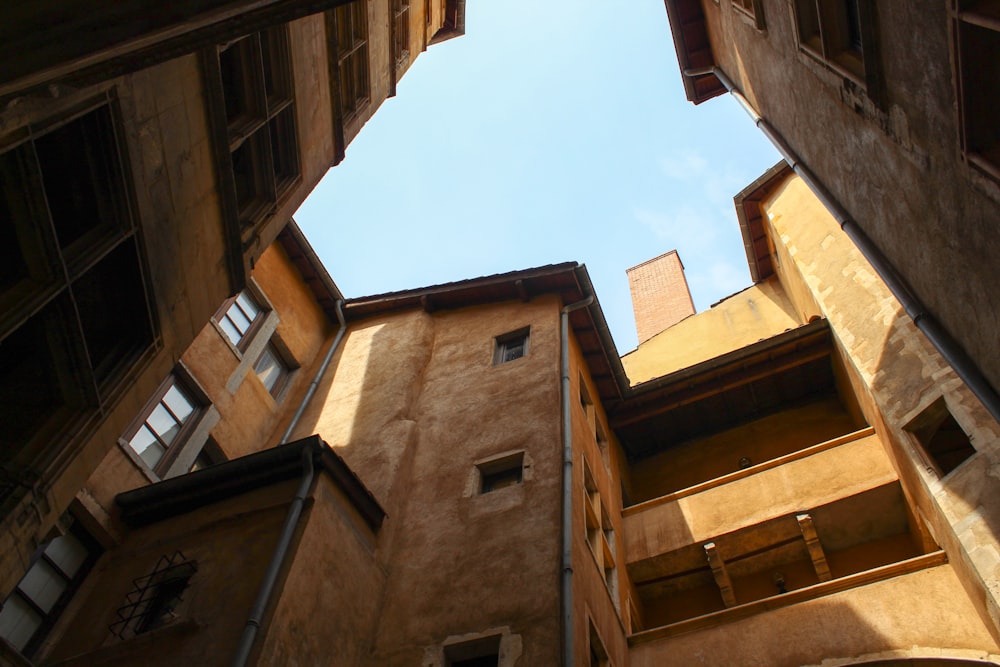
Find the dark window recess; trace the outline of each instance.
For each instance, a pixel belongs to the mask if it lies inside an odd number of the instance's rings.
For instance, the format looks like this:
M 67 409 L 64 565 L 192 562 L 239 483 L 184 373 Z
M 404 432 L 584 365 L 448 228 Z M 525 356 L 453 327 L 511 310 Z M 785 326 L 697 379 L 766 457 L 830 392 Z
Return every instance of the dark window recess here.
M 274 212 L 274 208 L 299 177 L 300 171 L 290 53 L 286 26 L 279 26 L 248 36 L 220 50 L 218 59 L 232 168 L 233 185 L 239 217 L 244 224 L 253 224 Z
M 70 441 L 68 434 L 82 436 L 91 417 L 114 403 L 121 380 L 155 343 L 154 328 L 120 149 L 110 107 L 104 104 L 71 119 L 50 132 L 39 134 L 0 155 L 0 259 L 0 422 L 5 426 L 0 437 L 0 464 L 13 471 L 37 465 Z
M 444 647 L 445 667 L 498 667 L 501 637 L 498 635 L 482 638 Z
M 794 0 L 799 43 L 803 50 L 823 62 L 837 72 L 852 79 L 869 89 L 869 95 L 879 92 L 874 89 L 878 80 L 876 76 L 877 66 L 874 44 L 874 18 L 875 10 L 873 0 Z
M 5 601 L 0 612 L 0 636 L 23 655 L 30 657 L 41 643 L 101 553 L 100 545 L 70 518 L 70 525 L 65 534 L 56 537 L 45 545 L 21 580 Z
M 590 622 L 589 645 L 589 667 L 607 667 L 609 664 L 609 657 L 605 648 L 594 626 Z
M 916 437 L 924 451 L 930 458 L 942 476 L 950 473 L 975 454 L 976 450 L 965 433 L 949 411 L 943 399 L 939 399 L 922 413 L 906 428 Z
M 151 573 L 133 580 L 133 590 L 127 595 L 126 603 L 116 610 L 117 620 L 109 626 L 111 633 L 121 639 L 151 631 L 168 624 L 176 617 L 176 609 L 183 600 L 183 594 L 188 587 L 192 576 L 197 572 L 197 563 L 185 558 L 182 552 L 176 551 L 173 555 L 161 557 Z
M 963 155 L 970 164 L 995 179 L 1000 180 L 1000 125 L 997 121 L 997 110 L 1000 106 L 1000 0 L 963 1 L 959 4 L 963 8 L 955 20 L 955 41 L 958 51 L 957 63 L 958 69 L 957 77 L 961 122 Z
M 409 11 L 410 7 L 409 0 L 392 0 L 393 24 L 392 23 L 393 53 L 393 60 L 397 66 L 403 63 L 409 57 Z
M 504 488 L 521 484 L 523 480 L 523 451 L 516 454 L 476 465 L 480 473 L 480 493 L 484 494 Z
M 529 330 L 527 328 L 499 336 L 495 340 L 495 346 L 493 364 L 499 364 L 506 363 L 526 356 L 528 352 Z

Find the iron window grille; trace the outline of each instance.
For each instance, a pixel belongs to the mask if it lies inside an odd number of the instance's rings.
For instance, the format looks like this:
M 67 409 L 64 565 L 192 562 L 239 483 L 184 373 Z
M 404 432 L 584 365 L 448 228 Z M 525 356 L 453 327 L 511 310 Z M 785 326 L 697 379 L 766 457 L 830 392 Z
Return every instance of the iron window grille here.
M 116 610 L 117 620 L 109 625 L 110 633 L 120 639 L 124 639 L 151 631 L 168 624 L 176 617 L 176 609 L 183 600 L 183 594 L 188 587 L 192 576 L 197 572 L 197 562 L 187 559 L 179 549 L 170 556 L 161 556 L 151 573 L 137 578 L 133 580 L 133 589 L 126 595 L 126 603 Z

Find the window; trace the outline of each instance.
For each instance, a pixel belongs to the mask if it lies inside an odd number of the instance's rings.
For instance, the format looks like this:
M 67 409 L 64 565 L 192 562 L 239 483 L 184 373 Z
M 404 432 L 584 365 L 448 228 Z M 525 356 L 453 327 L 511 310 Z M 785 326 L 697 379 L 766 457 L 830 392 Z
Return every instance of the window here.
M 799 44 L 804 51 L 825 63 L 840 74 L 854 79 L 863 85 L 870 85 L 874 71 L 874 51 L 872 42 L 873 13 L 872 0 L 795 0 L 795 5 Z
M 81 434 L 84 420 L 114 403 L 121 380 L 155 344 L 152 310 L 147 296 L 141 252 L 127 188 L 125 164 L 110 106 L 106 104 L 87 110 L 50 131 L 32 129 L 21 143 L 0 154 L 0 317 L 0 446 L 0 464 L 16 467 L 31 465 L 66 441 L 66 433 Z
M 755 27 L 759 30 L 763 30 L 765 26 L 762 6 L 760 0 L 732 0 L 732 4 L 735 9 L 748 17 L 752 20 Z
M 215 319 L 231 343 L 240 350 L 245 349 L 251 330 L 257 324 L 262 313 L 262 309 L 258 302 L 248 290 L 244 290 L 225 305 Z
M 202 411 L 200 403 L 190 388 L 182 383 L 176 375 L 172 375 L 159 391 L 138 422 L 133 425 L 125 439 L 127 445 L 149 469 L 161 477 L 176 456 Z
M 977 452 L 968 437 L 949 411 L 943 398 L 939 398 L 906 427 L 916 438 L 925 454 L 930 458 L 939 475 L 943 476 L 953 471 Z
M 1000 105 L 1000 0 L 961 0 L 954 21 L 955 42 L 958 53 L 956 60 L 958 93 L 960 113 L 963 156 L 974 167 L 1000 181 L 1000 125 L 996 121 L 996 110 Z
M 409 58 L 409 0 L 392 0 L 392 16 L 393 18 L 392 29 L 393 62 L 398 66 L 404 63 Z
M 493 361 L 494 365 L 502 364 L 519 359 L 527 355 L 528 349 L 529 332 L 528 327 L 520 330 L 512 332 L 499 336 L 495 340 L 494 357 Z
M 616 555 L 615 532 L 607 508 L 603 502 L 587 459 L 583 458 L 585 500 L 584 505 L 586 539 L 597 564 L 603 575 L 614 605 L 618 609 L 620 602 L 617 594 L 618 584 L 616 566 Z
M 277 397 L 285 386 L 290 372 L 290 368 L 276 348 L 273 342 L 268 342 L 254 367 L 255 372 L 264 386 L 273 397 Z
M 480 474 L 480 493 L 485 494 L 504 488 L 521 484 L 523 480 L 523 464 L 524 452 L 514 454 L 476 465 Z
M 589 647 L 588 654 L 588 667 L 608 667 L 610 664 L 608 654 L 592 621 L 589 624 L 589 634 L 588 643 Z
M 275 205 L 299 177 L 299 162 L 292 81 L 287 33 L 284 26 L 278 26 L 249 36 L 221 48 L 218 59 L 237 207 L 241 223 L 252 224 L 272 212 Z
M 171 557 L 162 556 L 150 574 L 137 578 L 134 582 L 134 587 L 127 597 L 128 602 L 116 610 L 117 620 L 109 626 L 111 633 L 121 639 L 145 633 L 167 625 L 177 617 L 176 611 L 183 600 L 183 593 L 188 588 L 190 580 L 197 571 L 197 562 L 186 560 L 182 552 L 176 551 Z
M 100 554 L 101 550 L 95 540 L 85 533 L 80 525 L 72 520 L 66 533 L 56 537 L 44 546 L 25 575 L 5 601 L 0 612 L 0 636 L 22 654 L 29 656 L 35 651 L 62 611 Z
M 498 667 L 499 662 L 501 635 L 494 635 L 444 647 L 444 667 Z
M 192 472 L 214 466 L 227 460 L 221 449 L 212 437 L 209 437 L 200 451 L 188 471 Z
M 331 12 L 333 28 L 330 34 L 331 49 L 336 55 L 337 75 L 342 117 L 349 119 L 369 101 L 369 73 L 367 31 L 367 3 L 363 0 L 356 0 L 349 4 L 339 6 Z

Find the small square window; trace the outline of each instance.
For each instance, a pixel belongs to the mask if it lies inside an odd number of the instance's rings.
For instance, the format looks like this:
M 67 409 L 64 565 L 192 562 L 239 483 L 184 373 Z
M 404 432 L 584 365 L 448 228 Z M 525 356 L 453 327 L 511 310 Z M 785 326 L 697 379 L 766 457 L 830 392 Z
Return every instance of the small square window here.
M 512 332 L 499 336 L 495 340 L 495 345 L 493 363 L 497 365 L 520 359 L 528 354 L 529 331 L 528 327 L 520 330 Z
M 499 663 L 501 636 L 494 635 L 444 647 L 444 667 L 498 667 Z
M 504 488 L 519 485 L 523 480 L 523 451 L 518 453 L 476 465 L 480 474 L 480 494 L 486 494 Z
M 127 595 L 127 602 L 116 610 L 117 620 L 109 626 L 112 634 L 122 639 L 148 632 L 169 624 L 177 617 L 177 608 L 183 600 L 183 595 L 198 568 L 195 561 L 187 560 L 182 552 L 178 551 L 172 555 L 161 557 L 150 574 L 136 578 L 133 582 L 133 590 Z
M 965 433 L 949 411 L 943 398 L 939 398 L 905 428 L 914 435 L 920 444 L 921 448 L 931 460 L 941 476 L 947 475 L 975 454 L 976 450 Z

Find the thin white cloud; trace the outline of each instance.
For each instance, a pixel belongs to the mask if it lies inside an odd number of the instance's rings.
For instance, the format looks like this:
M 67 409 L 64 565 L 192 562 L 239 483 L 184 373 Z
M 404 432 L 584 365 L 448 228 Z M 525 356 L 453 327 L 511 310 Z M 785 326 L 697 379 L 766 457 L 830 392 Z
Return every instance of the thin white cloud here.
M 694 150 L 686 149 L 671 156 L 662 157 L 658 160 L 660 169 L 667 178 L 687 182 L 693 180 L 703 172 L 708 165 L 707 161 L 700 152 Z

